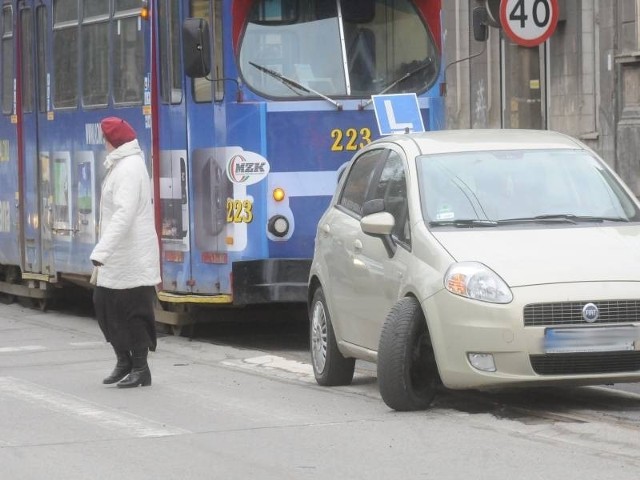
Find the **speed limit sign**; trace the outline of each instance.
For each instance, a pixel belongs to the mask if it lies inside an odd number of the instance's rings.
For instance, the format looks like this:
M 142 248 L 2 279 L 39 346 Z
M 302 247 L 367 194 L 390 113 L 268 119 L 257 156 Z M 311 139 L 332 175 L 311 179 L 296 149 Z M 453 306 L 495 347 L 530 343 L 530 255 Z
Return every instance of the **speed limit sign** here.
M 523 46 L 530 47 L 536 46 L 547 40 L 552 34 L 556 27 L 558 19 L 558 4 L 557 0 L 501 0 L 500 7 L 500 17 L 502 26 L 508 37 L 516 43 Z

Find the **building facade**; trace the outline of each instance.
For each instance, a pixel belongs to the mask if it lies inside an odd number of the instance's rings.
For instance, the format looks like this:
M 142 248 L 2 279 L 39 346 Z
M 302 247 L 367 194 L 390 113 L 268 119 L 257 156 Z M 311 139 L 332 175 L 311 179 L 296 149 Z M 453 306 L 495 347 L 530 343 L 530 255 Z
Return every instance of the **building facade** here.
M 446 91 L 447 128 L 539 128 L 560 131 L 581 140 L 601 155 L 622 177 L 636 195 L 640 197 L 640 0 L 558 0 L 559 16 L 555 31 L 547 41 L 536 47 L 523 47 L 512 42 L 498 25 L 500 0 L 443 0 L 445 74 L 443 87 Z M 475 41 L 473 33 L 473 9 L 480 6 L 485 8 L 488 15 L 489 34 L 487 42 Z

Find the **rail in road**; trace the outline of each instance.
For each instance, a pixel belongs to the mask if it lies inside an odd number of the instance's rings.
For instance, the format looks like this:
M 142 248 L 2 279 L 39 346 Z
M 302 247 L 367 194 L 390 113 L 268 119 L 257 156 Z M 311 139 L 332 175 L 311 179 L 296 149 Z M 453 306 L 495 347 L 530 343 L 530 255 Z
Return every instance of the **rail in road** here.
M 604 456 L 621 456 L 640 463 L 640 394 L 622 391 L 607 387 L 581 387 L 569 388 L 543 387 L 506 392 L 454 391 L 443 389 L 426 415 L 463 416 L 471 428 L 500 428 L 512 435 L 532 437 L 551 443 L 557 442 L 574 444 L 595 451 Z M 320 389 L 327 388 L 316 386 L 311 365 L 298 360 L 265 353 L 265 355 L 222 362 L 228 367 L 275 377 L 285 381 L 306 383 Z M 370 364 L 357 363 L 353 385 L 330 388 L 338 394 L 372 397 L 382 402 L 378 392 L 375 374 L 375 367 Z
M 490 392 L 441 390 L 432 407 L 436 409 L 451 409 L 470 414 L 490 414 L 497 418 L 510 419 L 530 424 L 543 422 L 578 423 L 598 422 L 621 426 L 640 432 L 640 394 L 618 390 L 605 386 L 571 388 L 549 387 Z M 261 356 L 223 361 L 223 364 L 229 367 L 258 374 L 274 376 L 287 381 L 296 381 L 316 385 L 311 364 L 300 360 L 266 352 Z M 324 387 L 347 393 L 380 399 L 375 378 L 375 366 L 364 362 L 357 364 L 353 384 L 345 387 Z

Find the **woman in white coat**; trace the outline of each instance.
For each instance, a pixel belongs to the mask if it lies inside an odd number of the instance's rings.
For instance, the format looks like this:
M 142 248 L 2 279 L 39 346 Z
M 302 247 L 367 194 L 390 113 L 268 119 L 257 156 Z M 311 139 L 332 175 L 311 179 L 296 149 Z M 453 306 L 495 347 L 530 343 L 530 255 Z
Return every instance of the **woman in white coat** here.
M 154 310 L 156 294 L 155 286 L 160 283 L 159 247 L 155 227 L 149 174 L 134 130 L 125 120 L 115 117 L 109 117 L 102 120 L 101 125 L 107 151 L 105 162 L 106 172 L 101 191 L 99 231 L 99 240 L 90 256 L 97 274 L 95 279 L 94 303 L 97 320 L 106 340 L 111 344 L 116 354 L 116 365 L 112 373 L 102 381 L 106 384 L 116 383 L 121 388 L 151 385 L 151 375 L 147 360 L 148 351 L 156 349 L 156 336 Z

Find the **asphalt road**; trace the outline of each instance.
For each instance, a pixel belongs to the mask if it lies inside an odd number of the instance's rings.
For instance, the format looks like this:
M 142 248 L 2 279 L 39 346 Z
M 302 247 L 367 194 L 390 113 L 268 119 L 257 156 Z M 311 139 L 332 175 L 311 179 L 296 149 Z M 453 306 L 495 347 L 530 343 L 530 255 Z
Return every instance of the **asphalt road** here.
M 100 383 L 113 366 L 112 350 L 102 339 L 95 321 L 86 312 L 53 310 L 45 313 L 15 305 L 0 306 L 0 478 L 23 479 L 174 479 L 304 479 L 308 478 L 371 479 L 407 478 L 454 479 L 471 477 L 481 479 L 597 478 L 636 479 L 640 466 L 640 396 L 605 388 L 553 389 L 487 395 L 475 392 L 443 393 L 430 411 L 401 414 L 389 410 L 379 398 L 374 370 L 367 364 L 359 364 L 352 386 L 326 389 L 315 385 L 307 353 L 306 323 L 274 312 L 255 312 L 236 324 L 222 321 L 198 325 L 189 336 L 161 335 L 157 352 L 150 354 L 154 385 L 127 391 Z

